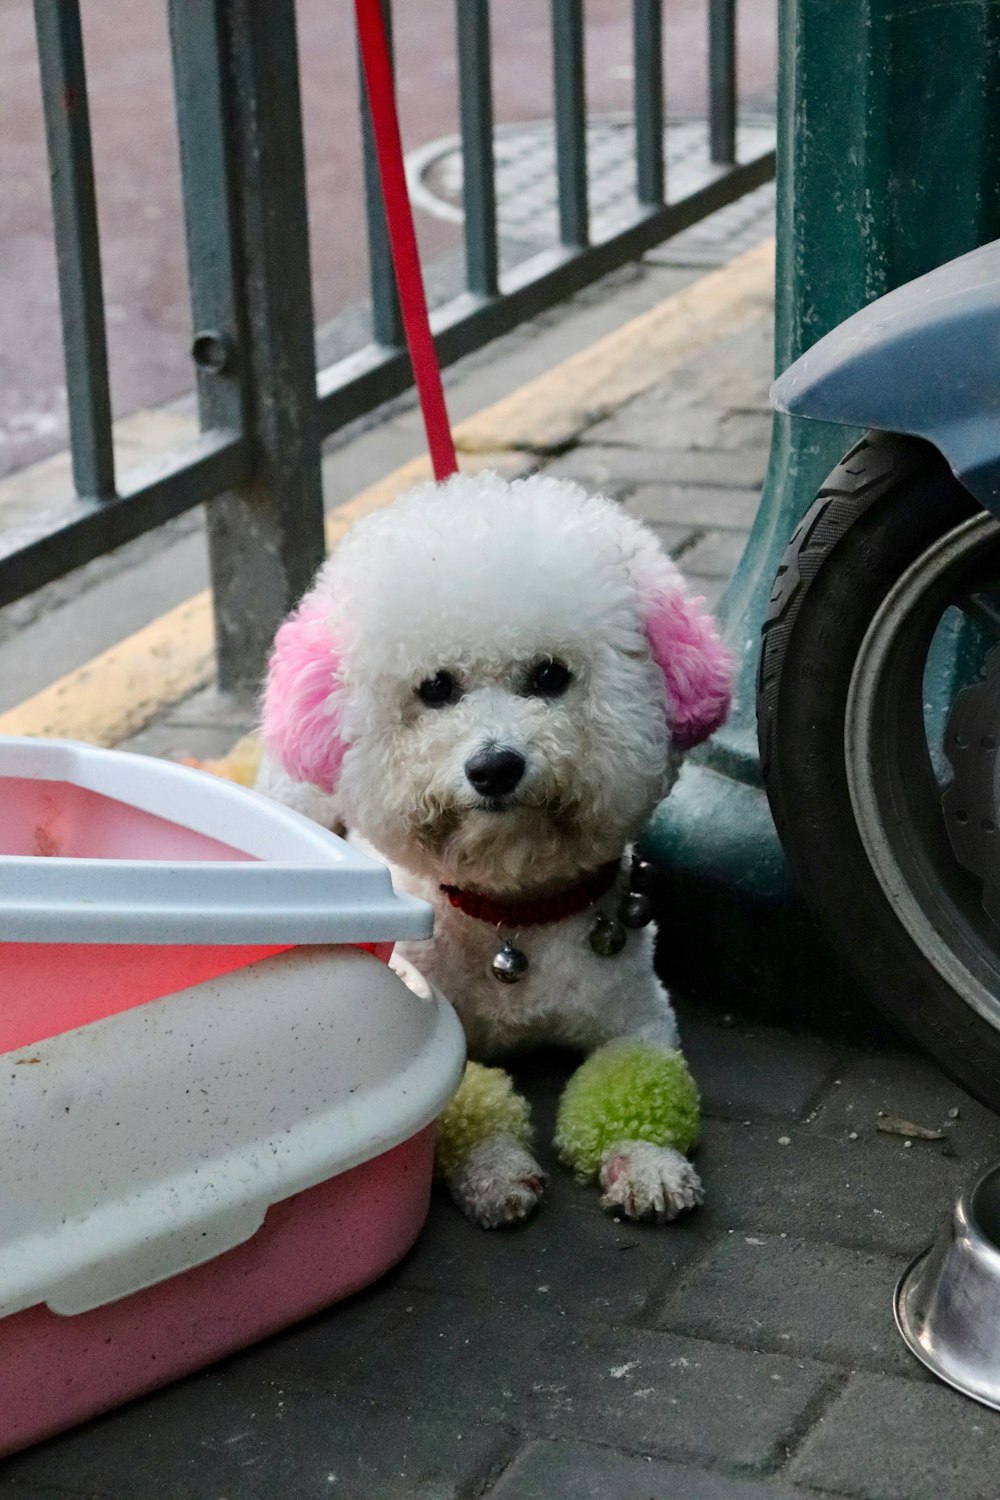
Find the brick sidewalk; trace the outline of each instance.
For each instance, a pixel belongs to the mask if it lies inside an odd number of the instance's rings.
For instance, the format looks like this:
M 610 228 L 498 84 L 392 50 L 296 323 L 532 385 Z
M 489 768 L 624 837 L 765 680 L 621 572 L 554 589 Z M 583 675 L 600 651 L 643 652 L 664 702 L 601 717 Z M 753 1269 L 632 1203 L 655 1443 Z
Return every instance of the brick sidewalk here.
M 699 1157 L 708 1204 L 681 1224 L 653 1230 L 611 1220 L 551 1162 L 547 1144 L 566 1062 L 543 1056 L 524 1071 L 552 1181 L 537 1219 L 515 1232 L 487 1234 L 466 1224 L 445 1198 L 435 1199 L 427 1230 L 406 1262 L 371 1291 L 216 1368 L 0 1466 L 0 1497 L 103 1497 L 110 1500 L 766 1500 L 827 1496 L 866 1500 L 998 1500 L 995 1454 L 1000 1418 L 934 1383 L 907 1354 L 892 1328 L 892 1289 L 902 1268 L 928 1241 L 960 1188 L 1000 1151 L 999 1122 L 925 1064 L 904 1053 L 868 1054 L 760 1027 L 716 1024 L 680 1002 L 683 1038 L 705 1098 L 706 1130 Z M 613 494 L 653 524 L 699 591 L 716 600 L 743 546 L 766 463 L 770 328 L 767 315 L 692 360 L 667 383 L 592 426 L 547 468 Z M 246 725 L 246 710 L 203 693 L 144 731 L 136 746 L 155 752 L 221 752 Z M 945 1142 L 905 1142 L 875 1128 L 879 1111 L 949 1130 Z
M 771 422 L 767 393 L 771 378 L 772 334 L 770 319 L 763 314 L 751 327 L 716 343 L 690 361 L 668 383 L 649 392 L 589 429 L 570 452 L 545 466 L 547 472 L 566 476 L 618 499 L 655 529 L 664 548 L 674 556 L 694 590 L 714 606 L 741 556 L 756 509 L 767 464 Z

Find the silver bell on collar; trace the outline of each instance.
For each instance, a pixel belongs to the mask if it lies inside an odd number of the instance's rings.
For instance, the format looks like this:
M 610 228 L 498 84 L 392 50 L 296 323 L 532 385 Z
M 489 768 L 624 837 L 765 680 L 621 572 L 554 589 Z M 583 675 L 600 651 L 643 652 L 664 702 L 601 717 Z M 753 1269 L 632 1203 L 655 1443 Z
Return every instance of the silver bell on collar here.
M 648 896 L 636 890 L 630 890 L 624 896 L 618 910 L 618 918 L 625 927 L 633 930 L 640 929 L 648 925 L 652 919 L 653 911 L 652 904 Z
M 527 972 L 529 965 L 526 955 L 508 939 L 494 958 L 491 966 L 492 972 L 496 979 L 505 984 L 513 984 L 519 982 Z
M 625 947 L 627 934 L 621 922 L 614 918 L 608 917 L 602 914 L 597 917 L 589 935 L 589 943 L 596 955 L 603 957 L 613 957 Z

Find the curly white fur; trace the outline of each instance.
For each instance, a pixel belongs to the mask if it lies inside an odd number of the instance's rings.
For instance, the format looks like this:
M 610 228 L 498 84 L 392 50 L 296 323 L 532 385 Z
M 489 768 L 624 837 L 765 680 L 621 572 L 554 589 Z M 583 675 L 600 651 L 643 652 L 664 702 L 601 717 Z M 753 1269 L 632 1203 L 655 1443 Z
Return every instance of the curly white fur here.
M 602 1207 L 629 1218 L 657 1223 L 670 1222 L 680 1214 L 701 1204 L 704 1198 L 701 1182 L 692 1164 L 677 1150 L 642 1141 L 621 1142 L 607 1154 L 600 1171 L 600 1184 L 603 1189 Z
M 523 1145 L 507 1133 L 495 1133 L 473 1148 L 458 1166 L 449 1184 L 452 1195 L 467 1216 L 485 1228 L 497 1228 L 516 1223 L 529 1215 L 540 1199 L 547 1175 Z

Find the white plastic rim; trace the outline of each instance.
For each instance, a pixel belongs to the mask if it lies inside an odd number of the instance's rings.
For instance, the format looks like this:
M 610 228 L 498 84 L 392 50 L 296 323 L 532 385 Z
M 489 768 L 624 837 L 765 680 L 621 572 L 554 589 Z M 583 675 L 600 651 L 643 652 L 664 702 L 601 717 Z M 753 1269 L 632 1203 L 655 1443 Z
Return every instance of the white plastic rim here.
M 67 741 L 0 737 L 0 777 L 68 784 L 183 828 L 241 852 L 231 860 L 102 859 L 0 855 L 0 933 L 3 941 L 201 945 L 389 942 L 430 936 L 433 912 L 424 902 L 394 891 L 388 869 L 305 817 L 268 798 L 224 780 L 169 762 Z

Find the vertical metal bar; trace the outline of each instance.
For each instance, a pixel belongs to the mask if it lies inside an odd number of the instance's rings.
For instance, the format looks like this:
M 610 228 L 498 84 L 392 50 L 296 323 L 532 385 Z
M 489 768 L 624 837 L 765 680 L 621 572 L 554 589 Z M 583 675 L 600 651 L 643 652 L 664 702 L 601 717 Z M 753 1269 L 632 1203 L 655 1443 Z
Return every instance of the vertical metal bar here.
M 235 193 L 232 186 L 227 117 L 227 58 L 224 19 L 219 0 L 208 0 L 193 8 L 187 0 L 169 0 L 169 18 L 182 182 L 193 332 L 192 355 L 196 365 L 201 428 L 244 429 L 244 416 L 240 371 L 244 356 L 238 286 Z
M 34 8 L 51 183 L 74 481 L 78 494 L 86 498 L 112 499 L 115 488 L 107 351 L 98 227 L 83 45 L 78 0 L 35 0 Z
M 552 0 L 554 87 L 560 238 L 563 246 L 584 248 L 589 241 L 583 15 L 582 0 Z
M 710 155 L 713 163 L 730 164 L 736 162 L 737 94 L 737 61 L 736 0 L 709 0 L 709 91 Z
M 637 191 L 639 202 L 646 206 L 661 206 L 665 200 L 664 105 L 662 0 L 634 0 L 633 26 L 637 171 Z
M 467 285 L 470 292 L 493 297 L 498 292 L 498 264 L 491 64 L 489 0 L 456 0 L 456 14 L 462 147 Z
M 225 383 L 230 369 L 238 375 L 251 458 L 250 479 L 238 490 L 221 496 L 207 508 L 220 686 L 227 691 L 253 688 L 259 683 L 276 626 L 308 586 L 324 552 L 323 509 L 316 399 L 316 369 L 294 0 L 202 0 L 173 0 L 173 51 L 179 65 L 177 93 L 188 216 L 204 220 L 188 227 L 194 315 L 217 316 L 235 330 L 235 346 L 218 350 L 217 369 L 201 377 L 203 419 L 235 420 L 237 403 L 234 385 Z M 211 340 L 201 347 L 202 359 L 212 371 Z
M 391 347 L 400 347 L 404 341 L 404 332 L 390 250 L 371 120 L 359 55 L 358 64 L 358 79 L 361 121 L 365 201 L 372 304 L 372 331 L 375 342 Z M 391 0 L 381 0 L 391 57 L 393 45 Z

